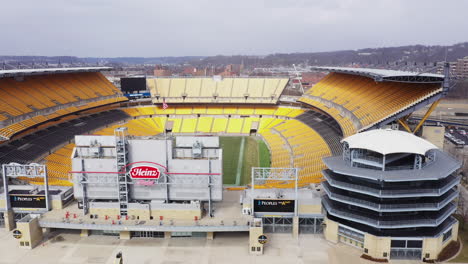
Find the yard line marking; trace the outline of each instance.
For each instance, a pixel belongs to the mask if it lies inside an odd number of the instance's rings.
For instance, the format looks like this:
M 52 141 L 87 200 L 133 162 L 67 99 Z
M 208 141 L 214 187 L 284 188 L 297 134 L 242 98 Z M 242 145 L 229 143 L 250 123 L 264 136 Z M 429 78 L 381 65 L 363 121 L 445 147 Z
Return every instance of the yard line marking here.
M 244 155 L 245 137 L 242 137 L 240 148 L 239 157 L 236 174 L 236 179 L 235 186 L 239 186 L 240 185 L 240 181 L 242 169 L 243 159 Z

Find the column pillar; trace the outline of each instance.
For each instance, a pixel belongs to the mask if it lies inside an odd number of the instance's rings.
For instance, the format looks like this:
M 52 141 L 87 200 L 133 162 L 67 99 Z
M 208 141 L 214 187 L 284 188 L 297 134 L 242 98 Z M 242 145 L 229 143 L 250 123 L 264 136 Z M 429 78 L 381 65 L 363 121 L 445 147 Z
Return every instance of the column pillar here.
M 299 235 L 299 218 L 298 216 L 294 216 L 293 219 L 292 233 L 293 237 L 294 238 L 298 239 Z
M 80 235 L 80 237 L 88 237 L 90 235 L 90 231 L 87 229 L 82 229 Z
M 123 240 L 129 240 L 131 237 L 131 232 L 129 231 L 120 231 L 120 233 L 119 238 Z
M 249 250 L 250 254 L 255 255 L 262 255 L 264 250 L 264 244 L 263 244 L 259 242 L 259 237 L 264 234 L 263 233 L 263 226 L 261 218 L 254 218 L 253 221 L 250 226 L 249 231 Z
M 14 220 L 14 212 L 11 210 L 9 210 L 4 212 L 4 217 L 5 229 L 9 231 L 11 231 L 15 229 L 16 228 L 16 224 Z
M 207 232 L 207 240 L 213 240 L 214 238 L 214 232 Z

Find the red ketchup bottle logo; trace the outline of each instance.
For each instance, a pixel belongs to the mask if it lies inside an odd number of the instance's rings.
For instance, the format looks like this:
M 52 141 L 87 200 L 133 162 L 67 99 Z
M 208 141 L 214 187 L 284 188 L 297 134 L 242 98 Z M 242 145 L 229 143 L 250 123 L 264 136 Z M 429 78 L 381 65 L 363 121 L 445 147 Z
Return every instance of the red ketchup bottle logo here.
M 149 166 L 138 166 L 136 167 L 131 168 L 130 173 L 131 178 L 144 179 L 158 179 L 160 176 L 160 172 L 158 168 Z

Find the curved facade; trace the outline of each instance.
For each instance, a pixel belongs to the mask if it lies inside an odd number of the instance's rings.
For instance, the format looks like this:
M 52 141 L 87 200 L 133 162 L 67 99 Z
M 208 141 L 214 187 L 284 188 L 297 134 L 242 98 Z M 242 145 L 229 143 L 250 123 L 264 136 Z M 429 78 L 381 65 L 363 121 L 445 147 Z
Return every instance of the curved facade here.
M 419 258 L 434 259 L 445 244 L 457 234 L 451 230 L 459 224 L 452 216 L 457 207 L 454 201 L 459 195 L 457 188 L 460 179 L 455 173 L 460 167 L 460 163 L 430 144 L 408 133 L 399 131 L 375 130 L 349 137 L 343 141 L 343 155 L 323 159 L 328 168 L 322 172 L 326 181 L 322 184 L 325 194 L 321 200 L 327 219 L 327 229 L 337 227 L 337 241 L 345 240 L 363 248 L 366 253 L 376 258 Z M 376 251 L 370 250 L 375 247 L 375 242 L 366 246 L 365 235 L 380 238 L 385 237 L 387 245 Z M 423 241 L 434 238 L 445 237 L 437 249 L 430 251 L 424 247 L 435 244 Z M 375 141 L 375 134 L 382 133 L 381 142 L 356 142 L 356 136 L 361 140 L 366 140 L 366 133 L 372 134 L 368 139 Z M 407 140 L 414 137 L 414 152 L 405 144 L 400 143 Z M 362 240 L 355 235 L 351 237 L 345 234 L 352 232 L 362 235 Z M 333 233 L 328 230 L 324 234 L 333 240 Z

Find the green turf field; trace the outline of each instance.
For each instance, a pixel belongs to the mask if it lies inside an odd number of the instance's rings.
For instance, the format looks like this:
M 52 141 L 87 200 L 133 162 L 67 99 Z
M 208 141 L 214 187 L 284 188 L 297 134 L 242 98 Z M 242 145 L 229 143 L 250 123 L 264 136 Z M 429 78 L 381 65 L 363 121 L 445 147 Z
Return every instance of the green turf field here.
M 251 167 L 270 167 L 270 154 L 267 145 L 260 139 L 253 137 L 244 137 L 236 136 L 234 137 L 220 137 L 220 143 L 223 150 L 223 176 L 224 178 L 223 183 L 229 185 L 247 185 L 250 181 Z M 240 177 L 237 177 L 238 173 Z M 243 150 L 241 154 L 241 149 Z

